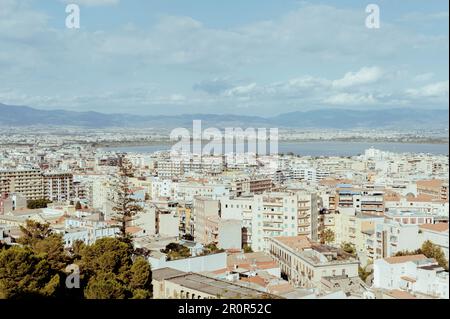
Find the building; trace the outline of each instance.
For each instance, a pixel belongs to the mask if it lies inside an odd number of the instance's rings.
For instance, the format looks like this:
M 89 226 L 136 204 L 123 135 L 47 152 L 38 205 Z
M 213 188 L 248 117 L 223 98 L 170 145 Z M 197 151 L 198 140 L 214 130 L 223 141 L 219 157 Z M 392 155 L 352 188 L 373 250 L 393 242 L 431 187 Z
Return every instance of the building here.
M 368 247 L 367 241 L 372 238 L 375 231 L 376 225 L 381 223 L 384 221 L 384 217 L 375 215 L 370 215 L 358 213 L 352 208 L 348 209 L 342 209 L 337 213 L 324 215 L 324 228 L 329 229 L 333 232 L 335 236 L 333 244 L 339 246 L 345 243 L 350 243 L 354 246 L 355 250 L 363 265 L 367 264 L 368 260 L 373 258 L 371 254 L 373 247 Z
M 445 259 L 449 260 L 449 223 L 438 223 L 436 224 L 424 224 L 419 226 L 419 243 L 421 244 L 426 241 L 431 241 L 435 245 L 439 246 L 445 254 Z
M 0 194 L 0 215 L 1 215 L 18 210 L 27 208 L 27 199 L 23 196 L 25 195 L 12 193 L 13 194 Z
M 194 215 L 195 213 L 194 222 L 195 220 L 194 235 L 195 241 L 204 244 L 210 244 L 209 234 L 212 232 L 208 232 L 208 219 L 212 217 L 219 217 L 220 208 L 219 201 L 208 198 L 202 197 L 195 197 L 194 202 Z
M 60 202 L 66 201 L 71 199 L 73 195 L 73 175 L 70 173 L 44 173 L 43 176 L 44 190 L 44 194 L 45 198 L 51 201 Z
M 210 277 L 196 273 L 179 271 L 169 268 L 163 268 L 152 271 L 152 275 L 153 295 L 154 299 L 252 299 L 277 298 L 277 296 L 271 295 L 262 291 L 236 284 L 231 282 Z
M 417 186 L 417 190 L 419 194 L 423 194 L 430 195 L 437 199 L 448 201 L 448 186 L 449 188 L 448 180 L 446 181 L 435 179 L 431 180 L 421 180 L 416 182 Z
M 373 287 L 390 291 L 400 290 L 413 295 L 423 295 L 435 298 L 449 298 L 449 274 L 441 267 L 437 263 L 434 259 L 430 259 L 423 255 L 412 255 L 408 256 L 392 257 L 376 260 L 374 263 L 374 278 Z
M 44 191 L 42 171 L 35 169 L 21 169 L 19 170 L 0 170 L 0 194 L 5 194 L 17 193 L 21 194 L 25 196 L 27 200 L 35 200 L 44 198 Z
M 291 237 L 278 237 L 269 239 L 270 248 L 270 254 L 276 259 L 280 266 L 282 274 L 284 274 L 291 283 L 298 287 L 307 288 L 320 287 L 322 278 L 340 276 L 357 277 L 359 262 L 356 258 L 340 249 L 325 245 L 322 245 L 312 241 L 305 236 L 293 236 Z
M 251 176 L 253 177 L 238 178 L 232 181 L 231 186 L 231 190 L 234 195 L 238 197 L 242 196 L 246 196 L 252 194 L 260 194 L 267 191 L 270 191 L 273 186 L 273 183 L 271 178 L 260 176 Z
M 252 242 L 252 226 L 253 212 L 252 205 L 254 205 L 254 196 L 249 196 L 247 197 L 234 197 L 230 198 L 226 197 L 220 199 L 221 209 L 221 217 L 225 219 L 230 219 L 237 220 L 241 221 L 242 227 L 242 244 L 247 246 L 251 246 Z
M 369 254 L 369 258 L 372 260 L 393 256 L 398 252 L 407 251 L 413 251 L 420 248 L 421 244 L 418 239 L 419 229 L 417 224 L 406 224 L 394 220 L 386 219 L 384 222 L 375 224 L 375 231 L 371 237 L 367 239 L 367 250 Z
M 240 220 L 230 219 L 226 219 L 220 218 L 218 225 L 218 248 L 228 250 L 232 249 L 235 250 L 240 250 L 242 247 L 242 223 Z
M 215 270 L 226 268 L 227 262 L 227 254 L 224 252 L 213 254 L 202 255 L 194 256 L 186 258 L 171 260 L 167 260 L 167 255 L 161 252 L 157 251 L 152 251 L 148 257 L 148 260 L 151 265 L 153 271 L 155 270 L 168 267 L 174 269 L 181 271 L 188 272 L 202 272 L 217 271 Z
M 272 192 L 259 195 L 255 195 L 252 207 L 252 226 L 251 224 L 252 237 L 251 246 L 254 251 L 261 251 L 269 249 L 268 240 L 273 237 L 286 236 L 297 236 L 302 235 L 307 236 L 313 240 L 318 240 L 318 220 L 317 195 L 299 191 L 289 191 L 287 192 Z

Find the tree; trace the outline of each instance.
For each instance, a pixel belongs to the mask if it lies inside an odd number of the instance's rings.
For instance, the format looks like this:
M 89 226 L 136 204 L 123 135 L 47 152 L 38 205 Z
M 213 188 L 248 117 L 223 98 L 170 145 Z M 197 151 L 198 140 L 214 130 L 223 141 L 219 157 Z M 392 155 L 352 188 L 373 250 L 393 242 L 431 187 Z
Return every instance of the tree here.
M 125 158 L 123 158 L 119 167 L 119 171 L 113 187 L 114 193 L 113 201 L 114 205 L 113 210 L 115 213 L 113 220 L 118 223 L 120 232 L 119 235 L 121 240 L 127 243 L 131 244 L 133 238 L 127 233 L 126 229 L 129 224 L 137 213 L 143 210 L 143 208 L 140 204 L 140 201 L 134 198 L 132 192 L 130 185 L 129 178 L 134 176 L 134 169 L 130 161 Z
M 13 246 L 9 249 L 0 251 L 0 299 L 20 299 L 34 297 L 50 297 L 55 296 L 60 285 L 59 275 L 52 269 L 45 256 L 38 256 L 28 247 Z
M 116 238 L 103 238 L 98 240 L 92 246 L 87 246 L 83 249 L 80 263 L 81 271 L 89 277 L 95 276 L 101 274 L 111 274 L 119 277 L 126 282 L 128 273 L 132 264 L 132 258 L 131 260 L 132 250 L 129 245 Z
M 434 258 L 438 263 L 438 264 L 446 270 L 448 270 L 448 262 L 445 257 L 444 253 L 440 247 L 432 243 L 432 242 L 428 240 L 423 243 L 423 244 L 420 250 L 422 254 L 423 254 L 428 258 Z
M 243 246 L 244 253 L 252 253 L 253 251 L 250 245 L 246 244 Z
M 329 244 L 335 241 L 335 236 L 334 232 L 330 229 L 324 229 L 320 234 L 320 243 L 323 244 Z
M 148 298 L 151 296 L 151 268 L 147 261 L 142 257 L 138 257 L 132 262 L 133 251 L 128 244 L 116 238 L 104 238 L 99 240 L 94 244 L 83 248 L 80 253 L 81 257 L 79 262 L 81 273 L 81 279 L 87 285 L 83 295 L 89 299 L 112 299 L 133 298 L 137 299 Z
M 76 211 L 77 210 L 81 210 L 82 208 L 82 206 L 80 202 L 78 200 L 75 206 Z
M 367 270 L 367 268 L 368 267 L 364 268 L 360 266 L 358 268 L 358 274 L 362 281 L 363 279 L 364 283 L 368 277 L 373 273 L 373 269 L 372 271 Z
M 142 297 L 143 295 L 143 291 L 150 291 L 151 287 L 151 268 L 149 263 L 142 257 L 139 257 L 135 259 L 130 271 L 131 272 L 130 285 L 131 289 L 134 290 L 139 291 L 138 295 Z M 143 298 L 138 298 L 141 299 Z
M 447 272 L 449 268 L 448 266 L 448 262 L 445 257 L 444 253 L 440 247 L 432 243 L 431 241 L 427 240 L 422 244 L 421 248 L 418 249 L 414 251 L 401 251 L 396 253 L 395 256 L 404 256 L 422 254 L 424 255 L 428 258 L 434 258 L 440 266 L 444 268 Z
M 180 259 L 187 258 L 191 256 L 191 253 L 188 247 L 181 245 L 177 243 L 169 243 L 166 247 L 166 248 L 161 250 L 161 252 L 165 253 L 167 255 L 167 259 L 170 260 L 175 260 Z
M 85 290 L 84 294 L 86 299 L 124 299 L 126 296 L 126 292 L 125 287 L 112 276 L 110 276 L 107 274 L 101 274 L 97 276 L 92 278 L 91 278 Z
M 64 269 L 67 263 L 67 255 L 65 254 L 62 236 L 58 234 L 53 234 L 49 224 L 44 224 L 31 220 L 27 220 L 25 227 L 19 226 L 23 235 L 19 239 L 20 244 L 30 247 L 36 254 L 47 254 L 47 259 L 52 269 L 60 271 Z
M 354 255 L 356 254 L 356 251 L 354 245 L 352 243 L 348 243 L 349 242 L 345 243 L 342 243 L 341 245 L 341 249 L 345 252 L 349 254 Z
M 46 199 L 39 199 L 37 200 L 28 200 L 27 203 L 27 208 L 30 209 L 36 209 L 47 208 L 48 204 L 52 202 Z
M 62 237 L 60 234 L 52 234 L 46 238 L 36 242 L 32 247 L 35 253 L 40 254 L 46 254 L 48 261 L 52 269 L 62 271 L 66 266 L 68 262 L 68 257 L 65 252 Z
M 26 226 L 20 226 L 20 231 L 21 229 L 22 235 L 18 242 L 23 245 L 34 246 L 35 243 L 46 238 L 50 236 L 52 232 L 48 223 L 44 224 L 31 220 L 26 220 Z

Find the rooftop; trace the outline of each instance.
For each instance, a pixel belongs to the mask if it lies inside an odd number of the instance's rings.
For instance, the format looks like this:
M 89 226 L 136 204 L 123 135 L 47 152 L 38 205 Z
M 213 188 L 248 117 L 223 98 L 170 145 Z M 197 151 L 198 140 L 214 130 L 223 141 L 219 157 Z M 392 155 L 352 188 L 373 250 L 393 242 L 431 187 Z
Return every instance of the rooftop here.
M 420 229 L 437 232 L 448 232 L 449 230 L 449 224 L 447 223 L 439 223 L 435 224 L 423 224 L 419 226 L 420 228 Z
M 219 296 L 222 298 L 234 298 L 238 297 L 247 298 L 262 298 L 267 294 L 258 290 L 246 287 L 222 280 L 217 279 L 195 273 L 187 273 L 178 271 L 168 268 L 153 271 L 153 279 L 158 280 L 166 280 L 179 285 L 183 287 L 205 293 L 214 296 Z M 270 296 L 273 298 L 277 296 Z M 171 277 L 171 271 L 173 274 Z
M 383 259 L 390 264 L 395 264 L 409 262 L 414 262 L 423 260 L 424 261 L 428 259 L 425 255 L 421 254 L 417 254 L 419 255 L 398 256 L 394 257 L 390 257 Z

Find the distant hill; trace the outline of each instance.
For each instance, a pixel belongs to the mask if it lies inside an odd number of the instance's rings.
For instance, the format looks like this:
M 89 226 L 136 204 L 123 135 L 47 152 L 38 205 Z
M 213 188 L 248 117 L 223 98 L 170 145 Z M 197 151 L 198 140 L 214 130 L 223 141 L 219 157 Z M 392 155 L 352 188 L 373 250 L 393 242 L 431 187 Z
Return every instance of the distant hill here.
M 266 118 L 254 116 L 207 114 L 194 114 L 171 116 L 146 116 L 126 114 L 107 114 L 95 112 L 79 112 L 60 110 L 42 110 L 26 106 L 13 106 L 0 103 L 0 126 L 32 126 L 36 125 L 59 126 L 73 126 L 91 128 L 124 127 L 149 128 L 157 128 L 192 127 L 192 120 L 201 120 L 204 128 L 211 126 L 222 128 L 227 127 L 251 127 L 308 128 L 336 129 L 367 128 L 399 128 L 403 129 L 414 128 L 422 128 L 426 129 L 437 128 L 448 128 L 449 124 L 448 115 L 448 110 L 428 110 L 399 108 L 387 110 L 363 110 L 323 109 L 311 111 L 285 113 L 274 117 Z

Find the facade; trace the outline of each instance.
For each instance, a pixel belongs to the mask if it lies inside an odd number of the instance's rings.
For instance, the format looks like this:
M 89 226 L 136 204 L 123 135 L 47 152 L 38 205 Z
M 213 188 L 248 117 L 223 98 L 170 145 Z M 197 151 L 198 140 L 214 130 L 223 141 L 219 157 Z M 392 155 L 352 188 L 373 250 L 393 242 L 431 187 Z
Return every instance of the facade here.
M 252 205 L 255 204 L 253 195 L 246 197 L 235 197 L 231 198 L 225 197 L 220 199 L 221 209 L 221 217 L 225 219 L 230 219 L 237 220 L 241 221 L 242 227 L 242 232 L 241 239 L 243 245 L 250 246 L 252 245 L 252 226 L 253 212 Z
M 0 194 L 0 215 L 1 215 L 21 209 L 27 208 L 27 202 L 26 197 L 21 194 L 17 194 L 14 193 L 10 194 Z
M 70 200 L 73 196 L 73 175 L 70 173 L 44 173 L 43 176 L 44 190 L 44 194 L 45 198 L 51 201 L 60 202 Z
M 339 249 L 316 243 L 310 240 L 305 236 L 295 236 L 291 237 L 269 238 L 270 248 L 270 254 L 276 259 L 280 266 L 282 274 L 286 275 L 289 281 L 297 287 L 308 288 L 318 287 L 320 285 L 322 278 L 329 277 L 339 276 L 358 277 L 358 271 L 359 261 L 355 258 Z
M 419 226 L 419 236 L 418 234 L 420 244 L 426 241 L 431 241 L 435 245 L 440 247 L 444 253 L 446 259 L 449 260 L 449 223 L 438 223 L 436 224 L 425 224 Z
M 220 209 L 219 201 L 207 198 L 201 197 L 195 197 L 194 204 L 194 210 L 195 214 L 194 221 L 195 219 L 194 235 L 195 241 L 196 241 L 202 244 L 209 244 L 211 231 L 207 230 L 212 228 L 210 227 L 211 222 L 207 223 L 209 218 L 218 218 Z
M 410 256 L 393 257 L 376 260 L 374 263 L 374 288 L 378 288 L 388 290 L 400 290 L 415 295 L 422 295 L 437 298 L 449 299 L 449 274 L 441 267 L 437 263 L 434 259 L 427 258 L 423 255 L 414 255 Z
M 414 224 L 405 224 L 392 220 L 388 219 L 381 223 L 377 223 L 375 227 L 375 233 L 367 241 L 367 250 L 369 253 L 369 258 L 373 260 L 388 257 L 394 256 L 396 253 L 404 251 L 413 251 L 420 248 L 421 244 L 418 239 L 419 231 L 418 225 Z
M 202 272 L 217 271 L 215 270 L 226 268 L 227 262 L 227 254 L 223 252 L 221 253 L 197 256 L 182 259 L 172 260 L 167 260 L 165 254 L 157 252 L 153 252 L 148 258 L 149 263 L 151 264 L 152 270 L 155 270 L 168 267 L 174 269 L 181 271 L 188 272 Z
M 254 251 L 267 251 L 269 248 L 268 242 L 269 238 L 283 236 L 293 236 L 304 235 L 314 240 L 318 239 L 318 220 L 317 199 L 316 195 L 297 191 L 274 193 L 273 192 L 255 195 L 252 207 L 252 227 L 251 225 L 252 237 L 251 246 Z
M 154 299 L 234 299 L 238 298 L 247 299 L 275 298 L 277 297 L 258 290 L 246 287 L 227 281 L 209 277 L 195 273 L 188 273 L 168 268 L 164 268 L 153 271 L 152 275 L 153 295 Z
M 229 219 L 225 219 L 221 218 L 218 223 L 218 248 L 228 250 L 228 249 L 239 250 L 242 248 L 242 222 L 239 220 Z
M 423 180 L 417 181 L 417 190 L 419 194 L 423 194 L 430 195 L 437 199 L 448 201 L 449 197 L 448 196 L 448 189 L 449 185 L 448 180 L 446 181 L 442 180 L 435 179 L 431 180 Z
M 22 170 L 0 170 L 0 194 L 4 194 L 17 193 L 23 194 L 28 200 L 35 200 L 44 198 L 44 193 L 43 178 L 41 170 L 31 169 L 24 169 Z

